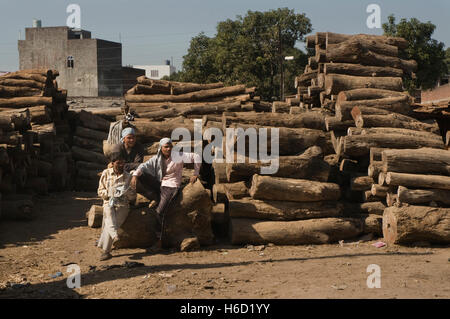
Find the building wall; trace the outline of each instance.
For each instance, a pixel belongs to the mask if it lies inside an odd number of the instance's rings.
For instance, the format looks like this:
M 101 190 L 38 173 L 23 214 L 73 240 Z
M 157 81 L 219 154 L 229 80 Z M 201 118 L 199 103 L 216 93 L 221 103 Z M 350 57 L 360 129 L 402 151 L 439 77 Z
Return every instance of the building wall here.
M 60 87 L 68 90 L 68 96 L 98 96 L 97 63 L 97 45 L 95 39 L 74 39 L 68 40 L 71 35 L 71 30 L 67 27 L 47 27 L 43 28 L 25 28 L 26 40 L 19 40 L 18 46 L 19 50 L 19 66 L 21 70 L 33 68 L 48 68 L 58 70 L 60 74 L 57 79 Z M 73 56 L 74 62 L 74 68 L 67 68 L 67 56 Z
M 169 76 L 174 73 L 176 72 L 176 70 L 174 66 L 168 65 L 133 65 L 134 68 L 144 69 L 146 73 L 145 76 L 151 79 L 160 79 L 165 76 Z
M 122 68 L 123 88 L 123 94 L 124 94 L 135 85 L 137 84 L 137 77 L 141 76 L 145 76 L 145 71 L 146 70 L 129 67 L 124 67 Z
M 450 101 L 450 84 L 446 84 L 438 87 L 432 90 L 422 91 L 421 96 L 421 103 L 425 104 L 430 103 L 437 103 L 441 102 Z
M 98 96 L 121 96 L 123 93 L 122 54 L 122 45 L 120 43 L 97 39 L 97 58 L 98 64 L 97 68 L 98 74 Z

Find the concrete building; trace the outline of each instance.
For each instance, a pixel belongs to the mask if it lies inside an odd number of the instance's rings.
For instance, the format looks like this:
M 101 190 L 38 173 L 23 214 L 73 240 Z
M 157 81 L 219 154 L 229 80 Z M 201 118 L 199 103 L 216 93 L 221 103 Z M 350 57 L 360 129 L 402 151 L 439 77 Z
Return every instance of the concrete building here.
M 58 84 L 61 88 L 68 89 L 68 96 L 86 96 L 90 97 L 101 96 L 120 96 L 130 88 L 130 78 L 144 75 L 146 71 L 122 67 L 122 44 L 105 40 L 91 38 L 91 32 L 83 30 L 77 30 L 66 27 L 41 27 L 25 28 L 25 40 L 18 40 L 19 58 L 20 69 L 47 68 L 59 70 Z
M 134 68 L 143 69 L 145 70 L 145 75 L 147 78 L 154 79 L 160 79 L 164 77 L 165 76 L 169 76 L 176 72 L 176 68 L 175 67 L 171 65 L 169 60 L 166 60 L 166 63 L 163 65 L 133 65 Z

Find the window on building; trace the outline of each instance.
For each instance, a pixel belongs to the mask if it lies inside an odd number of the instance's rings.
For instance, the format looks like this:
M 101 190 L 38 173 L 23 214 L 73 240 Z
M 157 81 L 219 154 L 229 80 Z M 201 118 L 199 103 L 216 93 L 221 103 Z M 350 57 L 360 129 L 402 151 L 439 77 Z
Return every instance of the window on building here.
M 73 56 L 68 56 L 67 59 L 67 67 L 70 68 L 74 68 L 74 60 Z
M 155 78 L 159 77 L 159 71 L 157 70 L 151 70 L 151 72 L 150 76 L 153 77 L 157 77 Z

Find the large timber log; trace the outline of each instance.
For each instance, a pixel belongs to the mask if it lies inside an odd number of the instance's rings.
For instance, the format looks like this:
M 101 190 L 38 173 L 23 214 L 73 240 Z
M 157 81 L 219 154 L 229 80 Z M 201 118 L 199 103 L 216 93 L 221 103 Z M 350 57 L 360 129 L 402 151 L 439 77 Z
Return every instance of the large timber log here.
M 379 201 L 372 201 L 374 202 L 356 203 L 344 202 L 344 209 L 345 215 L 352 216 L 360 214 L 382 215 L 386 206 L 383 202 Z
M 255 199 L 261 199 L 285 201 L 297 201 L 301 202 L 310 201 L 316 201 L 339 200 L 341 193 L 338 184 L 328 183 L 299 179 L 283 178 L 267 176 L 263 176 L 255 174 L 252 179 L 252 184 L 249 193 Z
M 401 92 L 381 89 L 367 88 L 361 88 L 359 89 L 353 89 L 345 91 L 342 91 L 338 94 L 336 103 L 337 102 L 350 101 L 365 100 L 378 99 L 398 97 L 404 96 L 408 96 L 408 94 Z
M 402 96 L 392 97 L 377 99 L 362 100 L 350 101 L 336 101 L 335 107 L 336 117 L 342 120 L 348 120 L 352 118 L 351 112 L 354 107 L 358 107 L 363 115 L 370 114 L 368 115 L 376 114 L 389 114 L 393 112 L 403 114 L 407 114 L 411 113 L 411 101 L 409 96 L 404 95 Z
M 81 148 L 77 146 L 72 146 L 72 154 L 74 159 L 79 160 L 95 163 L 101 164 L 105 164 L 104 165 L 108 163 L 108 161 L 104 155 L 104 154 L 97 152 L 96 152 Z
M 23 110 L 19 110 L 10 112 L 11 111 L 2 111 L 0 114 L 0 128 L 5 131 L 20 130 L 30 128 L 31 120 L 31 114 L 28 108 Z
M 399 37 L 392 37 L 380 35 L 357 34 L 355 35 L 342 34 L 330 32 L 325 32 L 325 48 L 329 44 L 334 44 L 343 42 L 348 40 L 352 38 L 358 38 L 356 37 L 363 38 L 383 42 L 387 44 L 395 46 L 400 49 L 404 49 L 408 47 L 408 42 L 406 39 Z
M 223 184 L 224 186 L 225 193 L 228 200 L 239 199 L 249 196 L 248 189 L 244 181 L 240 181 L 240 182 L 231 183 L 227 183 Z
M 0 86 L 0 98 L 17 97 L 38 96 L 42 93 L 41 89 L 26 87 L 12 87 L 1 85 Z
M 362 88 L 373 88 L 390 90 L 395 91 L 403 91 L 402 77 L 367 77 L 355 76 L 336 74 L 330 74 L 325 76 L 325 94 L 337 94 L 342 91 L 353 89 Z
M 171 85 L 171 94 L 176 95 L 188 93 L 196 91 L 211 89 L 214 89 L 224 87 L 223 83 L 221 82 L 217 82 L 219 83 L 200 84 L 194 83 L 179 83 Z
M 400 203 L 404 203 L 413 205 L 416 204 L 427 204 L 433 202 L 446 205 L 450 205 L 450 190 L 434 189 L 409 189 L 403 186 L 399 186 L 397 192 L 397 196 Z
M 237 123 L 254 124 L 261 126 L 283 127 L 294 128 L 306 128 L 324 130 L 325 128 L 324 122 L 325 116 L 324 114 L 316 112 L 310 112 L 292 115 L 293 114 L 275 113 L 268 113 L 263 116 L 259 113 L 252 113 L 243 112 L 234 114 L 237 116 L 230 117 L 223 115 L 223 124 Z
M 136 135 L 137 139 L 144 143 L 149 143 L 158 141 L 162 138 L 167 137 L 171 137 L 174 130 L 178 128 L 185 128 L 189 130 L 191 136 L 193 136 L 194 128 L 194 121 L 185 119 L 182 123 L 176 121 L 172 122 L 157 122 L 146 119 L 139 119 L 129 123 L 136 128 Z
M 0 77 L 0 85 L 2 86 L 15 87 L 25 87 L 34 88 L 36 89 L 43 90 L 45 86 L 45 84 L 34 80 L 28 79 L 18 79 L 6 78 Z
M 261 133 L 261 129 L 267 128 L 267 148 L 268 152 L 272 150 L 271 136 L 273 129 L 278 130 L 278 139 L 279 155 L 294 155 L 303 153 L 309 147 L 316 145 L 321 147 L 325 155 L 333 153 L 333 150 L 329 136 L 329 133 L 327 134 L 321 130 L 310 129 L 306 128 L 289 128 L 281 127 L 277 128 L 273 127 L 264 127 L 256 125 L 242 124 L 232 124 L 227 128 L 233 128 L 237 136 L 236 141 L 238 144 L 240 139 L 244 139 L 244 131 L 249 132 L 248 129 L 256 133 Z M 253 135 L 258 137 L 254 143 L 259 143 L 258 139 L 262 138 L 260 134 Z M 241 133 L 239 136 L 237 129 L 242 129 Z M 254 146 L 258 145 L 252 143 L 248 146 Z
M 98 228 L 102 226 L 103 216 L 103 207 L 98 205 L 92 205 L 89 211 L 87 212 L 88 226 L 92 228 Z
M 352 115 L 354 119 L 355 124 L 358 128 L 369 127 L 378 127 L 401 128 L 422 131 L 426 131 L 435 133 L 439 132 L 439 127 L 437 123 L 433 124 L 424 123 L 415 119 L 411 117 L 400 114 L 394 114 L 396 113 L 377 115 L 372 114 L 370 115 L 362 114 L 363 111 L 361 111 L 355 107 L 352 111 Z
M 219 88 L 198 91 L 177 95 L 163 95 L 159 94 L 149 95 L 125 95 L 126 102 L 136 102 L 140 103 L 145 102 L 189 102 L 205 100 L 213 98 L 233 95 L 237 95 L 245 93 L 245 85 L 237 85 L 234 86 Z
M 326 182 L 328 179 L 330 170 L 330 166 L 323 160 L 323 153 L 320 147 L 316 146 L 312 146 L 306 150 L 303 154 L 296 156 L 282 156 L 278 157 L 278 171 L 269 175 L 276 177 L 285 177 L 305 179 Z M 228 182 L 235 182 L 241 180 L 248 180 L 255 174 L 259 174 L 264 175 L 261 169 L 265 166 L 271 166 L 268 164 L 264 164 L 260 161 L 253 163 L 245 162 L 247 163 L 226 163 L 226 171 Z
M 384 240 L 389 244 L 412 244 L 418 242 L 425 242 L 441 244 L 446 244 L 450 243 L 450 208 L 438 208 L 422 206 L 407 206 L 397 207 L 393 206 L 385 209 L 383 216 L 383 230 Z
M 109 132 L 110 124 L 110 122 L 99 116 L 83 110 L 81 110 L 79 114 L 79 120 L 82 124 L 84 127 L 88 128 L 105 132 Z
M 368 155 L 371 147 L 387 148 L 410 149 L 414 149 L 426 147 L 443 149 L 443 142 L 421 136 L 410 136 L 399 134 L 367 134 L 365 135 L 352 135 L 343 137 L 343 144 L 344 154 L 357 157 Z
M 430 148 L 419 148 L 421 149 L 385 150 L 382 152 L 383 172 L 413 173 L 424 174 L 450 175 L 450 151 Z
M 103 150 L 102 142 L 94 140 L 76 136 L 73 136 L 73 144 L 82 148 L 98 152 L 102 152 Z
M 233 218 L 230 225 L 231 239 L 232 244 L 263 244 L 272 243 L 280 245 L 320 244 L 330 243 L 352 238 L 362 233 L 363 228 L 361 219 L 341 218 L 322 218 L 306 220 L 292 221 L 263 221 L 255 219 Z
M 443 139 L 440 135 L 425 131 L 420 131 L 409 129 L 400 128 L 384 127 L 377 127 L 363 128 L 353 127 L 348 129 L 347 135 L 355 135 L 378 134 L 399 134 L 409 136 L 422 136 L 426 138 L 433 139 L 440 141 Z M 376 152 L 377 159 L 371 158 L 371 160 L 381 160 L 381 153 L 383 149 L 377 149 Z
M 333 201 L 313 202 L 298 202 L 282 201 L 260 200 L 249 198 L 243 198 L 239 200 L 229 200 L 228 209 L 230 217 L 235 218 L 237 217 L 242 218 L 263 219 L 270 220 L 293 220 L 330 217 L 338 217 L 342 215 L 344 207 L 342 203 Z
M 388 172 L 386 175 L 385 181 L 387 185 L 400 186 L 410 187 L 417 188 L 435 188 L 439 189 L 450 190 L 450 176 L 433 175 L 415 174 L 402 173 Z
M 343 63 L 325 63 L 323 68 L 325 75 L 330 74 L 340 74 L 357 76 L 376 77 L 403 77 L 403 70 L 395 68 L 390 67 L 368 66 L 361 65 L 357 64 Z
M 77 126 L 75 130 L 75 135 L 85 138 L 93 140 L 100 141 L 107 140 L 109 134 L 103 131 L 95 130 L 87 128 L 81 126 Z
M 163 232 L 163 245 L 167 246 L 180 248 L 180 250 L 186 250 L 190 249 L 190 243 L 204 245 L 211 245 L 214 239 L 211 227 L 211 216 L 212 204 L 209 193 L 205 190 L 200 181 L 197 181 L 193 184 L 189 184 L 185 186 L 179 195 L 175 198 L 173 203 L 166 213 L 164 223 L 166 226 Z
M 32 96 L 30 97 L 24 97 L 4 98 L 0 98 L 0 107 L 17 108 L 21 108 L 35 106 L 43 105 L 50 106 L 52 105 L 52 97 Z

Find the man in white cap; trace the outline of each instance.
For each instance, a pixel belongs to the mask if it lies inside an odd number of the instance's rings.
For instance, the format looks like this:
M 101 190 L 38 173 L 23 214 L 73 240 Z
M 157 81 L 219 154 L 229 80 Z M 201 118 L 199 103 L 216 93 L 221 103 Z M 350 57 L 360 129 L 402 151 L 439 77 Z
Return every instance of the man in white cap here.
M 125 162 L 124 169 L 126 172 L 130 172 L 135 169 L 143 162 L 144 154 L 144 150 L 143 145 L 136 141 L 136 136 L 135 131 L 132 127 L 128 127 L 123 129 L 121 133 L 121 152 L 124 158 Z
M 130 184 L 132 188 L 136 189 L 138 177 L 145 173 L 152 179 L 151 184 L 154 185 L 152 191 L 161 197 L 156 211 L 161 222 L 161 227 L 163 227 L 164 218 L 164 214 L 171 202 L 177 194 L 181 186 L 183 167 L 183 163 L 194 163 L 194 173 L 189 182 L 194 183 L 197 179 L 199 175 L 201 164 L 201 158 L 198 154 L 186 152 L 180 152 L 176 157 L 176 161 L 173 160 L 172 153 L 173 145 L 171 139 L 167 138 L 163 138 L 160 142 L 158 153 L 146 162 L 138 166 L 134 173 Z M 162 230 L 157 245 L 158 249 L 161 245 Z

